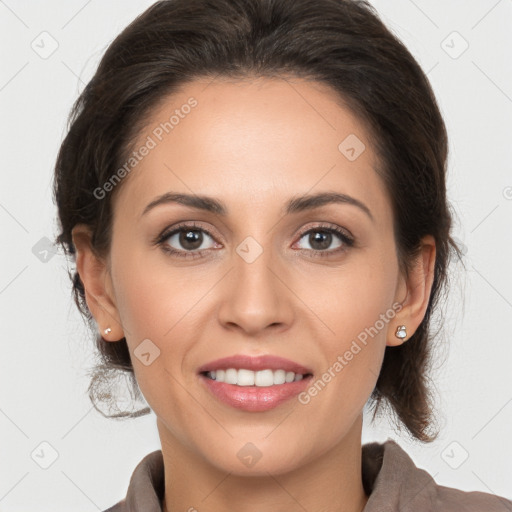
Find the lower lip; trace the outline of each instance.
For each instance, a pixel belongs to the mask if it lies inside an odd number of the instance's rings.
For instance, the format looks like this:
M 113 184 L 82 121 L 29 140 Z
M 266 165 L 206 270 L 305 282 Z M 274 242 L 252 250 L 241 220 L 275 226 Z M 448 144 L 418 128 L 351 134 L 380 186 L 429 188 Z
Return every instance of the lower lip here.
M 216 381 L 204 375 L 200 375 L 201 380 L 205 383 L 210 392 L 223 402 L 235 408 L 253 412 L 260 412 L 272 409 L 291 399 L 299 394 L 307 388 L 312 378 L 311 375 L 298 381 L 265 387 L 253 386 L 239 386 Z

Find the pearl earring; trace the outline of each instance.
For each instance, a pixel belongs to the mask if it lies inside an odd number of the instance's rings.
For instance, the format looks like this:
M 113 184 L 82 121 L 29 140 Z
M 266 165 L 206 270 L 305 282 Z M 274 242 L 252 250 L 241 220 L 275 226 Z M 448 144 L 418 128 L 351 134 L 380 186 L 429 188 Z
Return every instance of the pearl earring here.
M 108 327 L 104 330 L 104 334 L 107 335 L 111 333 L 112 331 L 110 327 Z
M 395 335 L 396 337 L 402 339 L 406 338 L 407 335 L 406 328 L 404 325 L 400 325 L 399 327 L 398 325 Z

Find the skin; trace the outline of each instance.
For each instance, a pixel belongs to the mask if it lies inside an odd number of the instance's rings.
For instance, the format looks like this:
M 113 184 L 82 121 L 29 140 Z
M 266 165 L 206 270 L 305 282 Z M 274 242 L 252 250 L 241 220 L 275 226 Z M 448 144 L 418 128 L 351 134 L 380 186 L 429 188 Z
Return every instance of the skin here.
M 314 81 L 280 79 L 193 81 L 155 108 L 137 143 L 141 145 L 154 128 L 192 95 L 199 104 L 139 163 L 115 195 L 112 245 L 109 254 L 101 259 L 91 251 L 87 226 L 79 225 L 72 232 L 77 251 L 77 268 L 85 286 L 87 303 L 101 331 L 110 325 L 112 332 L 104 337 L 107 342 L 126 338 L 131 354 L 145 338 L 157 346 L 161 353 L 148 367 L 132 355 L 136 379 L 156 417 L 165 466 L 165 510 L 252 511 L 362 511 L 367 501 L 361 481 L 361 433 L 363 408 L 375 385 L 386 347 L 406 343 L 424 317 L 432 284 L 436 242 L 427 236 L 407 278 L 399 270 L 394 237 L 391 204 L 382 180 L 375 171 L 378 162 L 363 124 L 343 107 L 332 90 Z M 397 302 L 402 308 L 307 405 L 294 399 L 266 412 L 247 412 L 229 407 L 212 396 L 200 382 L 197 367 L 215 359 L 236 354 L 271 354 L 288 358 L 312 368 L 316 379 L 350 348 L 352 341 Z M 151 241 L 166 229 L 184 221 L 193 221 L 213 235 L 202 232 L 201 255 L 193 260 L 167 254 Z M 368 205 L 374 220 L 351 204 L 329 204 L 313 210 L 283 216 L 281 209 L 290 198 L 323 191 L 345 193 Z M 142 216 L 143 209 L 159 195 L 170 191 L 213 196 L 224 203 L 230 213 L 225 217 L 178 204 L 161 204 Z M 356 241 L 348 247 L 334 233 L 324 247 L 302 233 L 323 223 L 348 231 Z M 350 134 L 355 134 L 367 147 L 355 161 L 349 161 L 337 147 Z M 250 264 L 235 251 L 248 235 L 260 244 L 263 253 Z M 236 453 L 249 442 L 256 446 L 262 457 L 251 468 L 243 464 Z M 183 253 L 187 250 L 176 235 L 164 242 Z M 408 327 L 405 341 L 394 335 L 398 324 Z

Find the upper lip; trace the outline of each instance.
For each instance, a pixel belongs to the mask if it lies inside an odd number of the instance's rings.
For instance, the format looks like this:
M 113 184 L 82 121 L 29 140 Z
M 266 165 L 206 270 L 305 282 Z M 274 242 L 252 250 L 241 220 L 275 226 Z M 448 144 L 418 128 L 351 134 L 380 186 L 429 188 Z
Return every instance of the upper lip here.
M 231 368 L 240 369 L 246 369 L 254 371 L 265 370 L 265 369 L 278 370 L 280 369 L 293 372 L 297 374 L 312 374 L 312 370 L 296 362 L 279 356 L 268 355 L 252 356 L 240 354 L 223 358 L 212 361 L 205 364 L 198 369 L 199 373 Z

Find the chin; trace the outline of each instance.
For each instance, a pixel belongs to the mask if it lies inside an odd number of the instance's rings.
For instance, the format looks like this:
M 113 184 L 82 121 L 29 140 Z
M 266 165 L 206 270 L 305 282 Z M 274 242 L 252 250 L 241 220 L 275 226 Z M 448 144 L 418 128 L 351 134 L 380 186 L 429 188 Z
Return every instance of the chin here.
M 267 428 L 262 436 L 254 436 L 254 441 L 250 440 L 251 436 L 245 435 L 240 438 L 231 438 L 226 434 L 225 442 L 216 444 L 214 449 L 210 449 L 213 443 L 208 443 L 204 446 L 197 446 L 198 453 L 213 466 L 222 472 L 228 473 L 239 476 L 255 476 L 268 477 L 269 473 L 273 475 L 283 474 L 293 471 L 307 463 L 307 453 L 311 447 L 292 437 L 288 437 L 286 442 L 276 436 L 273 440 L 272 435 L 265 439 L 271 430 Z
M 210 463 L 221 471 L 236 476 L 268 477 L 269 474 L 274 475 L 284 474 L 292 471 L 298 468 L 300 464 L 296 459 L 296 454 L 290 454 L 288 458 L 284 453 L 277 451 L 270 453 L 265 453 L 248 443 L 236 452 L 224 452 L 216 458 L 212 458 L 211 454 L 207 454 Z

